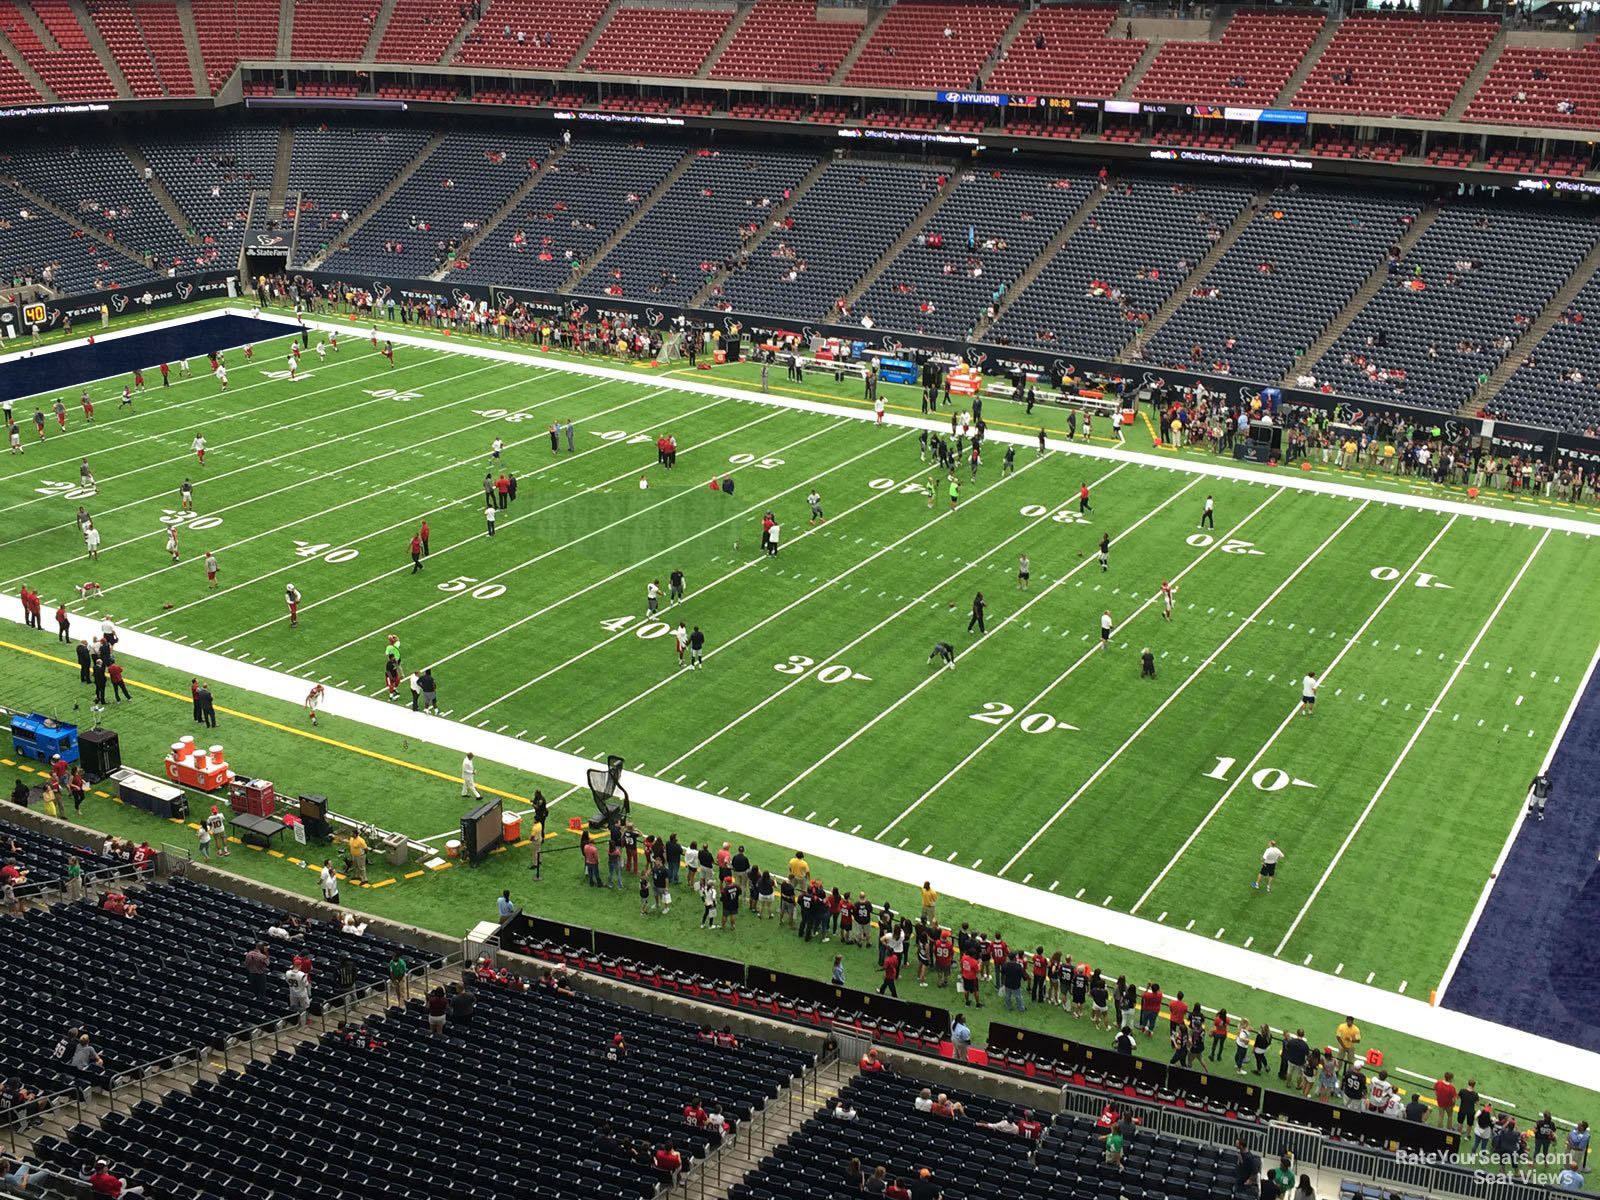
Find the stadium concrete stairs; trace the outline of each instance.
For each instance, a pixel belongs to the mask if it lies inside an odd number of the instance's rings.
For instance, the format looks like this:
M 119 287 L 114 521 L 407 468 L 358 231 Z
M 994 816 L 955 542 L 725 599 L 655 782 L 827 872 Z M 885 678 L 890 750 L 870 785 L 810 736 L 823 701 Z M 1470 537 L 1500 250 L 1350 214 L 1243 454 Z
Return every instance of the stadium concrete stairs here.
M 443 52 L 439 60 L 440 64 L 449 64 L 453 62 L 479 23 L 480 18 L 469 15 Z M 484 10 L 487 11 L 487 3 Z
M 822 158 L 793 186 L 789 199 L 769 212 L 766 225 L 754 241 L 743 247 L 753 259 L 762 245 L 775 233 L 774 223 L 781 221 L 824 173 L 833 160 L 829 158 Z M 697 307 L 708 306 L 715 290 L 736 272 L 723 268 L 711 276 L 691 300 L 691 305 Z
M 294 129 L 292 125 L 286 125 L 280 131 L 280 136 L 276 154 L 273 177 L 269 197 L 269 206 L 275 216 L 281 217 L 287 195 L 289 176 L 292 160 Z
M 74 228 L 81 230 L 86 238 L 128 260 L 143 266 L 143 260 L 136 253 L 119 243 L 114 242 L 87 226 L 73 214 L 59 207 L 24 186 L 9 176 L 4 176 L 5 184 L 33 206 L 48 212 Z
M 1462 404 L 1458 416 L 1472 416 L 1509 381 L 1527 354 L 1532 353 L 1539 342 L 1554 326 L 1585 285 L 1600 267 L 1600 243 L 1597 243 L 1541 312 L 1530 323 L 1517 341 L 1484 383 L 1480 384 Z
M 1162 35 L 1156 35 L 1148 37 L 1148 43 L 1144 52 L 1131 69 L 1116 94 L 1117 99 L 1129 99 L 1146 72 L 1160 53 L 1169 37 Z
M 720 36 L 699 66 L 694 75 L 698 79 L 707 79 L 716 64 L 736 36 L 755 6 L 754 1 L 742 2 L 737 4 L 733 18 L 728 23 Z
M 1369 302 L 1378 294 L 1388 276 L 1386 260 L 1380 258 L 1366 279 L 1347 304 L 1309 348 L 1291 366 L 1279 382 L 1281 386 L 1294 386 L 1298 375 L 1314 372 L 1315 366 Z M 1437 206 L 1430 205 L 1423 208 L 1411 226 L 1398 242 L 1402 260 L 1441 212 Z
M 48 101 L 54 101 L 58 98 L 19 51 L 14 47 L 9 38 L 0 33 L 0 51 L 37 92 L 39 96 Z
M 1334 16 L 1327 19 L 1309 48 L 1276 97 L 1274 107 L 1288 107 L 1297 91 L 1309 76 L 1322 54 L 1334 37 L 1342 22 L 1342 17 Z
M 1003 62 L 1016 37 L 1033 12 L 1033 6 L 1025 4 L 1020 7 L 980 70 L 978 77 L 974 82 L 975 88 L 982 89 L 987 87 L 991 76 L 995 73 Z
M 130 163 L 136 178 L 143 179 L 150 192 L 177 229 L 184 231 L 197 230 L 197 224 L 184 213 L 140 149 L 131 143 L 124 143 L 123 149 Z M 190 233 L 187 238 L 190 245 L 198 244 L 201 240 L 197 233 Z
M 568 71 L 578 71 L 582 69 L 581 65 L 586 57 L 597 43 L 609 23 L 621 6 L 621 0 L 611 0 L 586 37 L 578 47 L 570 61 L 563 68 Z
M 319 253 L 300 265 L 305 269 L 317 269 L 332 251 L 347 246 L 350 238 L 403 186 L 445 140 L 445 133 L 441 132 L 433 135 L 416 154 L 389 183 L 382 192 L 343 229 L 336 238 L 330 241 L 328 253 Z
M 192 8 L 189 4 L 177 4 L 176 9 L 190 66 L 191 78 L 194 94 L 202 97 L 210 94 L 211 90 L 205 71 L 203 53 L 200 46 L 197 27 L 194 20 Z
M 292 36 L 295 0 L 280 0 L 278 35 L 276 49 L 276 57 L 280 60 L 289 60 L 292 56 Z
M 1503 29 L 1497 35 L 1486 52 L 1480 57 L 1442 119 L 1449 121 L 1458 121 L 1462 119 L 1469 104 L 1491 72 L 1509 43 L 1507 34 Z
M 944 186 L 937 191 L 908 223 L 895 240 L 845 295 L 846 308 L 852 310 L 888 267 L 932 219 L 957 188 L 961 169 L 960 164 L 932 161 L 924 164 L 927 168 L 942 170 L 946 176 Z M 811 314 L 820 317 L 828 314 Z
M 829 80 L 829 86 L 837 87 L 842 86 L 845 79 L 872 38 L 878 26 L 889 10 L 890 5 L 883 5 L 873 9 L 863 26 L 856 41 L 840 63 L 837 69 Z
M 997 308 L 994 318 L 981 318 L 973 332 L 973 340 L 981 341 L 993 325 L 1006 311 L 1014 301 L 1030 287 L 1043 269 L 1067 243 L 1098 206 L 1108 191 L 1092 184 L 1094 188 L 1092 195 L 1084 201 L 1009 287 Z
M 769 1101 L 759 1114 L 720 1148 L 716 1156 L 698 1169 L 704 1178 L 709 1172 L 709 1183 L 718 1185 L 712 1196 L 726 1200 L 733 1185 L 743 1181 L 777 1147 L 785 1142 L 859 1074 L 855 1058 L 848 1061 L 836 1054 L 830 1063 L 817 1065 L 814 1078 L 815 1086 L 802 1100 L 793 1083 L 784 1087 L 778 1098 Z
M 69 6 L 101 65 L 115 88 L 119 99 L 133 99 L 132 89 L 82 0 L 69 0 Z M 132 8 L 133 15 L 137 21 L 137 8 Z M 159 79 L 159 67 L 156 75 Z
M 604 260 L 622 241 L 652 207 L 695 162 L 698 150 L 690 148 L 671 168 L 652 191 L 642 199 L 635 209 L 584 262 L 576 266 L 568 279 L 557 288 L 558 292 L 569 294 L 575 291 L 579 282 Z
M 374 62 L 377 58 L 377 53 L 399 0 L 384 0 L 374 19 L 369 38 L 361 56 L 361 62 Z
M 498 226 L 512 216 L 547 172 L 565 156 L 569 147 L 559 143 L 536 172 L 532 172 L 497 211 L 489 217 L 477 231 L 464 240 L 455 257 L 469 260 L 473 249 L 496 230 Z M 428 276 L 431 280 L 439 281 L 446 278 L 450 270 L 448 266 Z
M 1269 185 L 1259 189 L 1203 257 L 1190 274 L 1167 298 L 1145 327 L 1123 346 L 1120 353 L 1130 352 L 1130 347 L 1141 342 L 1147 344 L 1189 296 L 1192 289 L 1201 285 L 1207 276 L 1231 246 L 1258 215 L 1274 189 Z

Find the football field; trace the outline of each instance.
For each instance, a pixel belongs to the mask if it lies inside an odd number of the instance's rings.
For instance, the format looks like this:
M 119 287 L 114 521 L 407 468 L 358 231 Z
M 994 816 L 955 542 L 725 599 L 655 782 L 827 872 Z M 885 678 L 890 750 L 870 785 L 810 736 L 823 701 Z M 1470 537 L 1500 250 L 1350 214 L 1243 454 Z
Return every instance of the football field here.
M 382 695 L 385 639 L 398 636 L 406 670 L 433 667 L 443 717 L 593 758 L 620 753 L 631 770 L 1424 998 L 1442 974 L 1600 640 L 1600 611 L 1583 602 L 1597 562 L 1591 535 L 1282 486 L 1267 472 L 1247 482 L 1153 464 L 1018 447 L 1014 472 L 1002 474 L 1003 445 L 988 446 L 976 479 L 961 465 L 959 502 L 921 459 L 915 430 L 620 379 L 400 346 L 393 368 L 363 340 L 351 339 L 288 380 L 285 340 L 228 355 L 232 386 L 224 393 L 203 371 L 117 411 L 121 381 L 92 384 L 98 415 L 36 441 L 20 400 L 26 454 L 9 457 L 0 503 L 0 574 L 12 594 L 24 583 L 75 612 L 332 686 Z M 483 474 L 513 471 L 518 495 L 486 533 Z M 681 668 L 673 632 L 680 621 L 706 634 L 704 670 Z M 1286 852 L 1271 893 L 1250 887 L 1269 839 Z M 74 515 L 82 503 L 103 537 L 98 561 L 88 562 Z M 413 571 L 408 544 L 424 518 L 432 530 L 423 570 Z M 760 520 L 770 510 L 781 524 L 778 555 L 762 553 Z M 1300 715 L 1301 679 L 1312 671 L 1322 680 L 1314 715 Z M 677 466 L 657 466 L 655 440 L 676 438 Z M 283 594 L 290 583 L 305 597 L 291 628 Z M 954 670 L 929 659 L 939 641 L 954 646 Z M 97 479 L 92 496 L 76 486 L 82 457 Z M 683 603 L 668 604 L 673 569 L 687 581 Z M 807 495 L 816 490 L 827 518 L 811 524 Z M 981 591 L 987 632 L 968 627 Z M 208 550 L 221 567 L 213 589 L 202 567 Z M 1171 620 L 1163 614 L 1162 580 L 1175 585 Z M 194 511 L 179 509 L 184 479 L 193 480 Z M 1215 528 L 1200 526 L 1206 496 L 1214 498 Z M 101 584 L 99 598 L 76 600 L 85 579 Z M 659 613 L 646 611 L 650 583 L 661 586 Z M 733 495 L 707 486 L 731 474 Z

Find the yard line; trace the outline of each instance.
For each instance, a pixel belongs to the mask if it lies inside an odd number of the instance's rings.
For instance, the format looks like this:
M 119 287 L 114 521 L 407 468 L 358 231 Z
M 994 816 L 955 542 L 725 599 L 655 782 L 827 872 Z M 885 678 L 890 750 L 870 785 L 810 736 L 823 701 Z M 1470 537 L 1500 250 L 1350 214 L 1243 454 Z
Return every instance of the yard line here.
M 1527 805 L 1522 805 L 1485 882 L 1472 912 L 1435 991 L 1435 1003 L 1442 1005 L 1447 990 L 1480 920 L 1496 883 L 1519 835 L 1528 813 Z M 1548 771 L 1595 673 L 1600 664 L 1600 646 L 1597 646 L 1566 710 L 1539 768 L 1540 775 Z
M 283 486 L 201 514 L 209 516 L 232 511 L 286 492 L 292 491 L 306 484 L 366 466 L 396 454 L 409 452 L 417 445 L 428 443 L 424 442 L 397 448 L 343 467 L 319 473 Z M 357 431 L 324 441 L 318 444 L 318 449 L 334 444 L 361 437 L 365 434 L 429 414 L 426 410 L 416 409 L 409 414 L 367 429 Z M 269 458 L 257 460 L 244 467 L 238 468 L 209 478 L 214 481 L 300 455 L 306 452 L 306 447 L 297 447 L 296 449 Z M 162 535 L 166 527 L 162 527 L 107 546 L 106 550 L 126 547 L 147 538 Z M 169 488 L 166 492 L 126 503 L 104 511 L 116 512 L 146 504 L 159 501 L 162 495 L 172 495 Z M 457 430 L 426 440 L 433 441 L 470 432 L 475 426 L 469 425 Z M 41 569 L 52 570 L 82 561 L 82 556 L 71 558 Z M 18 541 L 44 533 L 53 532 L 55 527 L 47 527 L 11 540 Z M 473 402 L 475 398 L 459 401 L 445 407 L 452 408 L 459 404 Z M 4 582 L 13 582 L 25 577 L 20 575 Z M 0 546 L 11 544 L 5 541 Z M 294 427 L 284 425 L 285 429 Z M 112 590 L 107 586 L 106 591 Z
M 967 755 L 941 777 L 876 836 L 880 838 L 911 813 L 992 744 L 995 740 L 1012 727 L 1081 666 L 1099 652 L 1096 646 L 1085 652 L 1023 706 L 1019 708 Z M 1274 491 L 1259 505 L 1222 536 L 1215 538 L 1203 552 L 1175 574 L 1169 582 L 1176 582 L 1201 564 L 1286 490 L 1281 488 Z M 1158 600 L 1159 591 L 1145 600 L 1116 627 L 1121 630 Z M 1036 595 L 1036 599 L 1043 597 L 1093 560 L 1085 559 Z M 1159 512 L 1162 504 L 1120 536 L 1124 537 L 1146 519 Z M 1010 615 L 997 629 L 1014 619 L 1035 601 L 1031 600 L 1022 609 Z M 1171 503 L 1184 494 L 1189 488 L 1183 488 L 1164 503 Z
M 414 477 L 376 490 L 364 493 L 332 507 L 307 513 L 299 518 L 247 536 L 234 542 L 223 544 L 217 548 L 218 552 L 224 553 L 265 537 L 281 533 L 307 521 L 310 521 L 380 495 L 403 489 L 417 478 L 422 478 L 448 470 L 458 469 L 462 466 L 482 457 L 481 452 L 449 463 L 445 467 L 436 469 L 423 476 Z M 297 484 L 292 484 L 258 496 L 243 500 L 235 504 L 216 510 L 211 514 L 231 511 L 236 508 L 240 508 L 304 484 L 328 478 L 369 465 L 395 455 L 413 452 L 419 447 L 467 434 L 480 427 L 476 425 L 467 425 L 367 458 L 356 464 L 319 473 Z M 182 566 L 181 562 L 167 564 L 157 569 L 103 588 L 102 593 L 133 584 L 139 583 Z M 513 446 L 541 440 L 542 435 L 532 435 L 513 444 Z M 479 395 L 493 395 L 496 391 L 509 390 L 519 385 L 513 384 Z M 145 534 L 116 545 L 126 545 L 152 535 Z M 550 403 L 567 398 L 564 394 L 540 403 Z M 202 597 L 200 601 L 195 601 L 181 607 L 187 608 L 204 601 L 207 597 Z M 212 597 L 223 594 L 222 591 L 207 593 Z M 179 610 L 167 610 L 166 615 Z M 141 624 L 148 623 L 150 619 L 145 619 Z
M 503 702 L 587 657 L 591 654 L 634 632 L 636 627 L 628 627 L 617 632 L 564 661 L 542 672 L 538 675 L 477 709 L 473 715 Z M 748 561 L 716 578 L 695 590 L 694 596 L 698 597 L 720 584 L 732 579 L 744 571 L 762 564 L 762 558 L 757 558 Z M 904 484 L 898 481 L 896 488 L 883 491 L 874 491 L 868 498 L 837 513 L 831 520 L 836 522 L 858 509 L 891 495 L 897 494 L 897 489 Z M 842 469 L 867 456 L 894 445 L 894 442 L 881 442 L 867 450 L 815 474 L 820 475 L 831 473 Z M 806 529 L 785 545 L 792 545 L 815 533 L 821 532 L 819 528 L 812 527 Z M 673 678 L 677 677 L 676 673 L 649 688 L 647 692 L 668 682 Z M 579 735 L 573 734 L 558 745 L 562 745 Z M 792 602 L 781 611 L 786 611 L 799 601 Z M 729 640 L 729 645 L 738 640 L 737 637 Z M 713 657 L 714 651 L 704 656 L 708 658 Z M 631 699 L 628 704 L 634 703 Z M 815 594 L 815 589 L 810 595 Z M 637 696 L 633 700 L 641 698 Z
M 1160 884 L 1244 780 L 1248 778 L 1276 740 L 1299 712 L 1298 701 L 1276 729 L 1227 788 L 1130 910 L 1134 915 Z M 1322 673 L 1321 678 L 1325 683 L 1349 650 L 1360 643 L 1367 630 L 1426 559 L 1428 555 L 1450 530 L 1457 519 L 1453 514 L 1417 556 L 1406 570 L 1397 576 L 1388 592 L 1356 631 L 1349 637 Z
M 1545 530 L 1501 596 L 1433 701 L 1427 708 L 1417 726 L 1339 847 L 1274 951 L 1274 955 L 1280 955 L 1379 801 L 1407 759 L 1452 687 L 1475 653 L 1550 536 L 1550 530 Z
M 669 764 L 674 766 L 696 753 L 838 659 L 842 655 L 907 612 L 921 605 L 926 599 L 974 566 L 1035 529 L 1040 524 L 1051 519 L 1056 513 L 1066 509 L 1068 501 L 1034 518 L 1010 536 L 990 547 L 969 563 L 962 563 L 953 572 L 835 651 L 809 669 L 720 728 Z M 1125 465 L 1119 465 L 1095 482 L 1096 487 L 1123 469 Z M 996 492 L 1007 477 L 984 489 L 979 497 Z M 949 510 L 923 528 L 954 515 L 955 510 Z
M 485 578 L 481 583 L 492 583 L 510 576 L 514 573 L 665 505 L 694 493 L 692 489 L 679 492 L 616 519 L 604 525 Z M 298 665 L 294 670 L 299 670 L 409 620 L 413 620 L 448 603 L 466 593 L 461 592 L 450 594 L 408 614 L 386 622 L 376 629 L 367 631 Z M 525 623 L 637 567 L 635 563 L 522 618 L 501 630 L 442 657 L 430 657 L 430 664 L 436 666 L 448 661 L 473 648 Z M 774 412 L 765 414 L 745 423 L 715 435 L 683 452 L 688 454 L 746 430 L 771 419 L 778 414 Z M 843 422 L 834 422 L 779 449 L 788 449 L 839 427 Z M 609 485 L 611 480 L 576 493 L 573 498 Z M 676 545 L 681 545 L 709 531 L 703 529 Z M 648 556 L 652 558 L 665 550 Z
M 1370 505 L 1371 501 L 1364 501 L 1303 560 L 1237 627 L 1216 649 L 1209 653 L 1157 708 L 1084 782 L 1000 869 L 999 874 L 1005 874 L 1143 734 L 1148 728 L 1255 620 Z
M 374 397 L 294 422 L 252 434 L 248 434 L 224 443 L 208 446 L 208 450 L 215 453 L 258 438 L 275 436 L 285 430 L 335 417 L 375 404 L 385 403 L 388 398 Z M 191 456 L 192 450 L 172 457 L 108 476 L 97 477 L 96 486 L 129 476 L 181 462 Z M 252 416 L 279 403 L 302 401 L 323 393 L 347 389 L 351 384 L 345 383 L 332 387 L 324 388 L 311 392 L 292 395 L 285 400 L 236 414 L 238 416 Z M 152 434 L 129 443 L 119 443 L 115 448 L 120 451 L 137 442 L 166 437 L 187 437 L 187 430 L 173 430 L 158 434 Z M 196 487 L 205 482 L 214 482 L 261 464 L 253 463 L 213 476 L 207 476 L 196 482 Z M 57 498 L 52 496 L 37 495 L 0 508 L 0 514 L 43 500 Z M 45 529 L 0 542 L 1 547 L 50 530 Z M 492 369 L 491 367 L 479 367 L 462 373 L 463 376 L 476 374 Z M 161 495 L 170 495 L 173 489 L 167 488 L 157 496 L 147 498 L 147 500 L 159 499 Z M 125 504 L 106 512 L 114 512 L 130 506 Z M 421 415 L 426 410 L 416 409 L 412 415 Z M 438 382 L 454 381 L 451 377 Z M 70 465 L 63 463 L 63 467 Z
M 479 453 L 463 459 L 447 461 L 445 465 L 385 488 L 360 496 L 336 506 L 311 514 L 271 532 L 279 532 L 303 521 L 313 520 L 353 504 L 394 491 L 404 491 L 407 484 L 436 475 L 457 470 L 466 464 L 481 458 Z M 391 532 L 396 529 L 409 527 L 440 506 L 472 499 L 481 493 L 475 490 L 466 496 L 451 498 L 432 505 L 420 514 L 409 514 L 401 520 L 341 543 L 345 546 L 355 545 Z M 239 588 L 250 586 L 294 569 L 296 564 L 292 562 L 259 575 L 170 610 L 175 613 L 217 598 Z M 301 611 L 305 612 L 322 604 L 355 591 L 377 580 L 402 571 L 410 571 L 409 564 L 400 566 L 345 589 L 302 605 Z M 574 460 L 620 443 L 604 443 L 573 455 L 570 459 L 564 456 L 524 475 L 524 480 L 534 478 Z M 580 418 L 575 424 L 588 422 L 654 398 L 660 392 L 654 392 Z M 213 647 L 231 642 L 267 627 L 275 622 L 269 621 L 213 643 Z M 502 525 L 509 526 L 526 517 L 535 515 L 575 497 L 569 497 L 530 511 L 520 517 L 507 519 Z M 544 430 L 526 438 L 514 440 L 507 445 L 512 449 L 528 443 L 542 441 L 545 436 Z M 572 393 L 568 393 L 525 407 L 527 411 L 568 398 Z M 465 544 L 472 544 L 468 542 L 440 548 L 442 555 Z M 633 476 L 631 470 L 614 478 L 618 480 Z M 262 535 L 252 535 L 247 541 Z

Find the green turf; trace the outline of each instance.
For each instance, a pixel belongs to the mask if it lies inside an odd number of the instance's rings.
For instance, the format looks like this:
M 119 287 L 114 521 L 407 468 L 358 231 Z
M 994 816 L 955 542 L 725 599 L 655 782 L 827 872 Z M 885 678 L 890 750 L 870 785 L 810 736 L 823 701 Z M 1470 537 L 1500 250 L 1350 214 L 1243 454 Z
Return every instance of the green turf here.
M 136 416 L 102 404 L 100 424 L 30 445 L 0 486 L 6 588 L 29 582 L 52 604 L 88 577 L 106 589 L 81 612 L 334 685 L 381 693 L 384 635 L 399 635 L 408 666 L 432 664 L 450 717 L 590 756 L 623 753 L 632 769 L 981 870 L 1425 998 L 1439 977 L 1600 633 L 1600 614 L 1573 609 L 1558 640 L 1544 636 L 1550 604 L 1579 590 L 1595 554 L 1590 538 L 1280 489 L 1269 471 L 1250 483 L 1021 448 L 1014 476 L 1001 476 L 996 446 L 952 513 L 941 478 L 931 507 L 913 433 L 757 404 L 659 389 L 646 372 L 626 383 L 401 346 L 393 369 L 355 336 L 294 384 L 280 379 L 285 339 L 232 358 L 231 390 L 200 377 L 140 396 Z M 484 535 L 481 483 L 497 435 L 521 487 L 492 540 Z M 667 620 L 681 618 L 709 635 L 706 671 L 678 672 Z M 647 621 L 644 586 L 678 566 L 688 576 L 688 603 Z M 455 807 L 376 818 L 420 838 L 450 829 Z M 1268 837 L 1289 854 L 1272 895 L 1248 887 Z M 100 561 L 87 564 L 72 516 L 82 501 L 105 536 Z M 1329 670 L 1315 717 L 1291 719 L 1304 672 Z M 757 520 L 769 508 L 783 521 L 782 555 L 760 555 Z M 413 575 L 406 543 L 424 516 L 432 527 L 432 555 Z M 69 490 L 80 455 L 90 457 L 100 491 L 82 500 Z M 967 633 L 968 607 L 979 589 L 989 598 L 988 635 Z M 664 432 L 678 439 L 678 468 L 660 470 L 651 443 Z M 956 671 L 930 668 L 927 652 L 941 638 L 958 646 Z M 546 426 L 572 418 L 576 451 L 551 450 Z M 1155 589 L 1163 578 L 1178 582 L 1175 620 L 1163 621 Z M 282 591 L 292 581 L 305 596 L 299 628 L 288 627 Z M 221 560 L 221 588 L 208 593 L 199 561 L 208 548 Z M 175 513 L 182 478 L 195 480 L 195 515 Z M 1475 802 L 1465 808 L 1440 779 L 1471 780 Z M 1110 648 L 1096 649 L 1102 609 L 1119 624 Z M 829 520 L 811 527 L 804 496 L 819 491 Z M 164 520 L 178 523 L 182 560 L 168 560 Z M 1204 495 L 1216 497 L 1217 529 L 1197 529 Z M 1017 554 L 1032 558 L 1031 590 L 1016 589 Z M 1156 653 L 1157 678 L 1139 678 L 1140 647 Z M 1100 534 L 1113 538 L 1109 572 L 1094 561 Z M 706 485 L 731 472 L 739 483 L 732 498 Z M 1078 515 L 1079 483 L 1092 485 L 1093 512 Z M 188 448 L 196 432 L 210 444 L 203 468 Z M 1400 902 L 1425 881 L 1427 904 Z
M 525 846 L 490 856 L 481 867 L 425 870 L 418 863 L 396 870 L 375 860 L 369 875 L 376 887 L 356 889 L 346 880 L 342 900 L 353 908 L 456 936 L 495 914 L 494 898 L 506 887 L 529 912 L 820 978 L 830 976 L 834 953 L 846 953 L 847 983 L 857 988 L 877 987 L 876 956 L 864 949 L 801 941 L 774 921 L 741 920 L 733 933 L 698 930 L 698 907 L 684 894 L 669 916 L 640 916 L 635 893 L 597 892 L 583 884 L 572 837 L 562 831 L 549 841 L 543 881 L 532 881 Z M 416 832 L 447 830 L 460 814 L 459 785 L 445 778 L 458 768 L 459 756 L 382 731 L 327 718 L 313 731 L 297 707 L 221 689 L 218 736 L 238 770 L 269 774 L 283 795 L 315 790 L 331 796 L 337 811 Z M 1061 950 L 1137 981 L 1159 980 L 1170 994 L 1181 988 L 1190 1000 L 1280 1028 L 1304 1027 L 1313 1040 L 1327 1040 L 1343 1014 L 1304 1006 L 1116 947 L 1069 938 L 1047 927 L 945 897 L 938 908 L 941 921 L 1004 934 L 1013 945 Z M 1361 1021 L 1366 1044 L 1384 1051 L 1388 1064 L 1431 1077 L 1445 1069 L 1477 1077 L 1485 1092 L 1513 1103 L 1521 1113 L 1549 1107 L 1570 1120 L 1590 1114 L 1596 1094 Z M 126 760 L 153 767 L 172 739 L 192 730 L 185 677 L 160 666 L 141 664 L 133 674 L 134 702 L 109 708 L 105 723 L 118 731 Z M 24 692 L 39 707 L 68 715 L 85 696 L 74 667 L 51 661 L 61 650 L 53 638 L 16 629 L 0 640 L 9 700 Z M 212 864 L 311 897 L 319 895 L 315 866 L 330 855 L 339 864 L 337 848 L 283 844 L 276 855 L 237 845 Z M 81 818 L 86 826 L 196 853 L 194 830 L 91 793 Z M 1054 1006 L 1031 1006 L 1023 1016 L 1005 1014 L 989 996 L 984 1009 L 967 1012 L 980 1045 L 992 1018 L 1099 1045 L 1104 1036 Z M 887 880 L 809 856 L 816 877 L 910 913 L 921 902 L 914 881 Z M 633 817 L 645 831 L 677 832 L 681 841 L 726 840 L 725 832 L 636 806 Z M 479 782 L 525 800 L 537 786 L 555 798 L 565 787 L 485 762 Z M 734 837 L 759 864 L 785 863 L 794 849 Z M 901 994 L 950 1007 L 956 994 L 907 981 Z M 551 828 L 560 828 L 564 805 L 556 805 Z

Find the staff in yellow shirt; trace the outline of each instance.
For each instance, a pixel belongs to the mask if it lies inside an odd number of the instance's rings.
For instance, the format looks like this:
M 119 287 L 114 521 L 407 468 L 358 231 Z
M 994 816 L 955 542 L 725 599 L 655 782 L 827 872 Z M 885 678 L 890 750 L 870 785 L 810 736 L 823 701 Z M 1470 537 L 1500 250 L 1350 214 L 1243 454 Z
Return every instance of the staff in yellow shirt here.
M 1347 1016 L 1344 1022 L 1337 1026 L 1335 1033 L 1339 1048 L 1339 1061 L 1347 1068 L 1353 1064 L 1356 1048 L 1361 1040 L 1361 1031 L 1354 1021 L 1353 1016 Z

